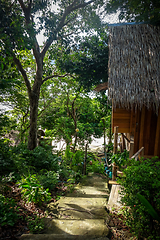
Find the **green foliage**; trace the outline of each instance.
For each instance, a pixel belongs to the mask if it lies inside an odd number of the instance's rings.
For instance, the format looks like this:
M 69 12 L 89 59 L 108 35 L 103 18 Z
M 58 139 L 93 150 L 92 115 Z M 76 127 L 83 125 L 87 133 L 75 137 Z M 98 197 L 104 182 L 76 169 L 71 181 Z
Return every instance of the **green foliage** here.
M 0 76 L 2 80 L 2 88 L 5 89 L 6 83 L 3 79 L 8 80 L 10 88 L 9 91 L 9 97 L 12 101 L 14 111 L 20 124 L 21 138 L 26 137 L 24 134 L 28 129 L 30 133 L 28 137 L 28 149 L 33 150 L 37 145 L 36 130 L 32 127 L 37 124 L 37 116 L 40 116 L 49 104 L 41 91 L 42 87 L 48 80 L 59 79 L 63 78 L 61 74 L 55 67 L 55 61 L 57 57 L 56 51 L 50 51 L 51 47 L 59 45 L 59 41 L 63 42 L 65 47 L 74 42 L 79 41 L 80 37 L 80 33 L 89 32 L 92 34 L 92 29 L 99 32 L 102 25 L 100 17 L 97 13 L 96 9 L 103 5 L 103 0 L 90 1 L 86 2 L 85 0 L 71 1 L 66 0 L 54 1 L 20 1 L 0 0 L 0 35 L 1 43 L 0 50 L 2 53 L 2 57 L 0 57 L 0 63 L 1 67 Z M 37 34 L 42 34 L 45 38 L 45 42 L 42 47 L 38 43 L 37 38 Z M 46 57 L 49 60 L 50 66 L 46 68 Z M 17 85 L 23 87 L 17 92 Z M 41 98 L 41 107 L 39 107 L 39 98 Z M 14 104 L 13 99 L 16 95 L 16 103 Z M 18 78 L 18 85 L 12 83 L 16 82 Z M 52 96 L 52 102 L 54 98 L 54 93 Z M 56 6 L 56 11 L 52 10 Z M 50 89 L 46 87 L 46 92 Z M 103 75 L 102 66 L 101 68 L 101 72 Z M 8 98 L 8 92 L 5 97 Z M 104 54 L 102 50 L 100 54 Z M 29 112 L 32 117 L 29 117 Z
M 39 181 L 44 188 L 45 189 L 49 189 L 49 191 L 51 191 L 55 189 L 58 184 L 59 180 L 60 180 L 60 176 L 59 172 L 61 173 L 61 171 L 55 172 L 56 171 L 45 171 L 43 169 L 41 173 L 40 171 L 40 175 L 37 175 L 37 177 Z
M 98 161 L 99 160 L 95 160 L 92 158 L 88 158 L 87 162 L 86 171 L 87 173 L 92 172 L 97 173 L 104 174 L 104 165 L 103 163 Z
M 160 190 L 159 192 L 160 186 L 160 164 L 159 159 L 155 158 L 150 159 L 142 159 L 141 162 L 133 160 L 131 160 L 130 165 L 124 171 L 125 177 L 120 180 L 120 183 L 122 186 L 122 201 L 125 205 L 130 207 L 126 209 L 125 214 L 127 223 L 135 234 L 137 236 L 147 237 L 147 239 L 158 239 L 157 236 L 159 236 L 160 227 L 157 222 L 153 220 L 148 211 L 144 205 L 139 199 L 138 194 L 142 195 L 152 206 L 159 216 L 160 212 Z
M 85 140 L 91 141 L 91 136 L 97 137 L 101 137 L 103 133 L 103 127 L 100 123 L 101 117 L 100 111 L 96 111 L 99 107 L 99 100 L 96 98 L 93 99 L 89 97 L 89 95 L 85 93 L 83 89 L 79 89 L 79 87 L 76 80 L 68 78 L 63 79 L 65 80 L 58 82 L 57 88 L 55 85 L 54 90 L 58 90 L 58 94 L 54 102 L 52 102 L 46 110 L 44 114 L 39 121 L 39 124 L 44 128 L 48 128 L 46 129 L 52 131 L 52 136 L 57 139 L 62 139 L 68 144 L 72 142 L 74 150 L 78 144 L 83 145 Z
M 112 162 L 115 162 L 118 167 L 119 165 L 120 169 L 122 165 L 123 166 L 128 162 L 129 156 L 129 152 L 126 150 L 123 151 L 125 152 L 115 154 L 114 153 L 111 157 Z
M 122 20 L 133 21 L 142 22 L 146 21 L 153 24 L 160 25 L 160 2 L 156 0 L 151 0 L 145 1 L 137 0 L 131 1 L 133 0 L 121 0 L 117 1 L 109 0 L 106 5 L 106 9 L 107 13 L 112 13 L 117 11 L 117 9 L 120 13 L 119 14 L 119 19 Z
M 37 216 L 32 216 L 34 217 L 29 216 L 25 219 L 27 220 L 27 225 L 31 233 L 41 233 L 43 231 L 44 227 L 44 220 L 41 218 Z
M 8 174 L 11 172 L 20 173 L 18 174 L 26 173 L 26 175 L 29 171 L 36 172 L 40 171 L 42 169 L 51 170 L 52 168 L 56 173 L 59 169 L 58 160 L 58 158 L 55 154 L 54 156 L 50 147 L 46 147 L 46 148 L 40 146 L 36 147 L 33 151 L 28 150 L 26 145 L 24 144 L 20 144 L 17 146 L 13 147 L 9 146 L 9 141 L 4 139 L 0 139 L 0 147 L 1 145 L 0 152 L 0 159 L 1 175 Z
M 106 82 L 108 78 L 108 63 L 107 65 L 108 57 L 108 34 L 105 28 L 103 28 L 103 34 L 101 30 L 100 34 L 90 36 L 86 36 L 80 41 L 76 44 L 72 44 L 64 48 L 65 43 L 63 41 L 62 44 L 54 47 L 59 50 L 55 51 L 57 52 L 56 64 L 61 71 L 65 71 L 72 74 L 75 73 L 77 76 L 78 81 L 85 89 L 90 90 L 93 86 L 103 82 Z
M 3 226 L 7 225 L 8 226 L 13 226 L 15 223 L 18 217 L 17 212 L 18 210 L 16 208 L 16 204 L 14 200 L 10 198 L 9 200 L 9 198 L 5 198 L 1 193 L 0 195 L 0 225 Z
M 160 224 L 160 217 L 159 216 L 152 206 L 147 200 L 145 197 L 138 193 L 137 195 L 141 202 L 146 208 L 146 209 L 148 212 L 153 218 L 154 219 L 156 219 Z
M 46 189 L 46 190 L 42 187 L 35 174 L 33 175 L 29 175 L 29 177 L 24 177 L 18 182 L 20 189 L 21 187 L 21 192 L 24 198 L 29 202 L 34 202 L 36 204 L 40 205 L 44 202 L 49 202 L 51 199 L 50 192 L 49 194 L 49 189 Z
M 12 149 L 9 145 L 10 143 L 8 139 L 0 139 L 0 166 L 1 172 L 0 170 L 0 175 L 3 175 L 8 173 L 13 172 L 15 171 L 15 167 L 12 156 L 12 152 L 11 148 Z

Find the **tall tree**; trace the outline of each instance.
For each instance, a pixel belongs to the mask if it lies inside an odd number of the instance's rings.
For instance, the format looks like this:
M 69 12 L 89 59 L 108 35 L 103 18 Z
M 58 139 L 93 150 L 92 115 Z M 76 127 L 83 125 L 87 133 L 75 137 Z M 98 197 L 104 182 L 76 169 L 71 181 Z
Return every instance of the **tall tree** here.
M 119 13 L 119 19 L 122 20 L 142 22 L 144 21 L 147 22 L 157 25 L 160 25 L 160 1 L 158 0 L 134 0 L 118 0 L 120 1 L 108 0 L 105 9 L 107 12 L 108 13 L 113 13 L 117 12 L 118 9 Z
M 103 0 L 91 0 L 87 1 L 83 0 L 39 0 L 35 1 L 31 0 L 7 0 L 0 0 L 0 45 L 1 51 L 5 51 L 10 57 L 10 61 L 12 60 L 17 67 L 19 72 L 22 76 L 26 86 L 29 98 L 30 112 L 30 125 L 28 141 L 28 148 L 31 150 L 37 146 L 37 120 L 40 91 L 42 84 L 48 80 L 58 76 L 57 72 L 53 72 L 47 76 L 44 73 L 44 57 L 53 43 L 57 44 L 58 40 L 62 38 L 64 42 L 70 41 L 72 35 L 76 36 L 80 32 L 79 29 L 87 31 L 92 27 L 98 28 L 100 25 L 100 20 L 96 13 L 97 5 L 103 5 Z M 30 80 L 28 72 L 30 71 L 29 66 L 26 67 L 19 56 L 20 55 L 20 51 L 26 49 L 32 50 L 32 52 L 36 66 L 34 79 Z M 44 44 L 41 48 L 37 40 L 37 34 L 42 33 L 46 39 Z M 55 11 L 52 4 L 56 4 L 57 8 Z

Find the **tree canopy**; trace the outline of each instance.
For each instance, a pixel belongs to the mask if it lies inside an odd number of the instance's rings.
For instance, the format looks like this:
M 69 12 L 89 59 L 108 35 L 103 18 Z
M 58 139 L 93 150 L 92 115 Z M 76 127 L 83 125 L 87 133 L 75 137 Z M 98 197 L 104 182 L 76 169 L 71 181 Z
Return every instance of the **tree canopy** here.
M 119 19 L 121 20 L 142 22 L 146 22 L 151 23 L 156 25 L 160 25 L 160 1 L 158 0 L 142 0 L 144 1 L 138 0 L 118 0 L 120 1 L 108 0 L 105 9 L 107 13 L 114 13 L 118 11 L 119 11 Z
M 89 90 L 94 86 L 102 82 L 107 82 L 108 78 L 108 35 L 107 28 L 102 28 L 104 30 L 95 35 L 89 36 L 85 36 L 80 42 L 72 44 L 65 48 L 63 43 L 62 43 L 55 47 L 58 48 L 57 53 L 56 63 L 59 69 L 63 71 L 67 72 L 71 74 L 76 74 L 78 82 L 86 89 Z
M 53 43 L 57 45 L 59 41 L 63 41 L 67 45 L 72 41 L 76 41 L 76 37 L 81 33 L 86 32 L 91 32 L 91 28 L 98 32 L 102 24 L 100 18 L 97 14 L 97 9 L 104 4 L 103 0 L 91 0 L 87 1 L 83 0 L 53 0 L 55 1 L 47 0 L 41 0 L 37 1 L 27 0 L 8 1 L 2 0 L 0 2 L 0 36 L 1 66 L 6 68 L 6 70 L 12 72 L 12 68 L 16 66 L 15 75 L 10 78 L 8 73 L 8 81 L 12 84 L 17 78 L 20 83 L 23 81 L 25 83 L 29 101 L 30 125 L 28 141 L 28 148 L 31 150 L 37 146 L 37 120 L 39 103 L 41 86 L 47 81 L 59 77 L 59 74 L 53 66 L 53 69 L 49 71 L 45 68 L 45 57 Z M 30 59 L 25 53 L 26 50 L 31 51 L 33 60 L 35 64 L 35 68 L 32 74 L 32 79 L 30 72 Z M 45 41 L 42 47 L 38 42 L 37 35 L 41 33 L 45 37 Z M 51 54 L 53 55 L 47 57 L 54 63 L 56 57 L 56 53 Z M 8 69 L 8 63 L 10 63 L 10 67 Z M 1 73 L 3 79 L 3 70 Z

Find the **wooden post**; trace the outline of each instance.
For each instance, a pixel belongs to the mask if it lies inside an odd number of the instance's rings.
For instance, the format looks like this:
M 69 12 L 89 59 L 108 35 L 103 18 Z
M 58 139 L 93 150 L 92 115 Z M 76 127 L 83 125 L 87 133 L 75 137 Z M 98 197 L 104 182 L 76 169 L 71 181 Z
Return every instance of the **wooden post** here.
M 117 152 L 117 147 L 118 143 L 117 145 L 118 137 L 118 126 L 117 126 L 115 127 L 114 128 L 114 149 L 113 153 L 116 154 Z M 116 180 L 116 176 L 117 168 L 115 163 L 113 163 L 112 168 L 112 180 L 115 181 Z
M 117 168 L 116 164 L 114 162 L 112 165 L 112 180 L 115 181 L 116 180 Z
M 121 148 L 121 152 L 124 152 L 124 149 L 126 149 L 125 139 L 124 135 L 125 136 L 122 132 L 121 134 L 121 141 L 122 147 Z
M 117 152 L 117 148 L 118 144 L 117 145 L 118 137 L 118 126 L 114 127 L 114 154 L 118 153 Z
M 129 158 L 131 158 L 133 156 L 134 152 L 134 137 L 132 134 L 130 137 L 130 145 Z

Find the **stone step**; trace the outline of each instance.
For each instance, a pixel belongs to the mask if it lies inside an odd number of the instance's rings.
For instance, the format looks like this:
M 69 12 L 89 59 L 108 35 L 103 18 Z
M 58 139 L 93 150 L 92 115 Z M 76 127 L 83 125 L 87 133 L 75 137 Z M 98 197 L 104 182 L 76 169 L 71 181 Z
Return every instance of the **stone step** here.
M 77 220 L 55 219 L 51 219 L 47 218 L 46 220 L 45 218 L 46 232 L 46 233 L 50 234 L 54 233 L 58 234 L 62 234 L 79 235 L 91 235 L 100 236 L 107 235 L 108 233 L 108 229 L 105 223 L 105 220 L 103 219 L 93 219 Z
M 48 210 L 49 214 L 52 218 L 67 219 L 101 219 L 99 218 L 105 219 L 108 215 L 106 208 L 107 202 L 106 198 L 93 198 L 65 197 L 61 197 L 61 199 L 56 203 L 52 203 L 48 204 Z
M 104 219 L 94 219 L 76 220 L 67 220 L 61 219 L 63 220 L 57 219 L 51 219 L 47 218 L 49 219 L 45 219 L 45 223 L 46 229 L 45 233 L 50 234 L 58 234 L 81 235 L 85 236 L 89 235 L 96 236 L 107 236 L 109 232 L 109 230 L 106 225 Z
M 74 193 L 67 194 L 68 197 L 81 197 L 92 198 L 96 197 L 97 198 L 105 198 L 109 196 L 109 191 L 107 187 L 106 189 L 107 185 L 105 182 L 105 188 L 93 186 L 79 186 L 75 187 Z
M 20 237 L 20 240 L 108 240 L 110 239 L 105 236 L 101 237 L 89 236 L 70 235 L 58 234 L 25 234 Z
M 97 219 L 77 220 L 67 220 L 49 219 L 45 219 L 45 223 L 46 227 L 45 232 L 44 234 L 24 234 L 18 239 L 23 240 L 64 240 L 69 239 L 74 240 L 90 240 L 95 239 L 104 240 L 108 240 L 107 236 L 108 236 L 109 232 L 109 228 L 105 225 L 105 220 L 101 219 Z

